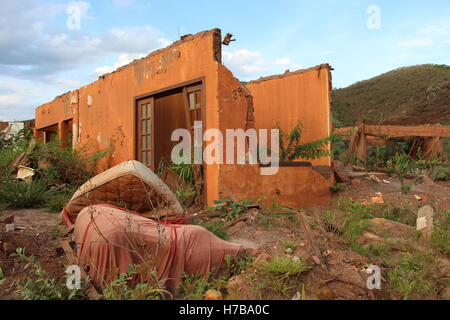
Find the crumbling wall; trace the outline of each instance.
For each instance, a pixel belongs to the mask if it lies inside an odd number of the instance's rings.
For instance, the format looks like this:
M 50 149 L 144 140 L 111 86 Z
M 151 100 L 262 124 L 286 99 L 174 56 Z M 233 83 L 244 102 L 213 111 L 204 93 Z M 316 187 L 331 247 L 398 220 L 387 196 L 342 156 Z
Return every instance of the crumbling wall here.
M 220 198 L 228 198 L 242 200 L 247 199 L 258 200 L 267 205 L 274 203 L 295 207 L 308 207 L 327 203 L 331 198 L 330 187 L 335 183 L 332 177 L 327 179 L 310 166 L 280 167 L 276 175 L 262 176 L 259 165 L 220 164 L 217 168 L 218 172 L 218 181 L 207 181 L 211 184 L 214 183 Z M 219 128 L 224 136 L 224 161 L 226 157 L 226 129 L 273 128 L 266 125 L 268 116 L 261 126 L 259 115 L 264 113 L 257 109 L 266 107 L 260 100 L 254 99 L 254 109 L 247 95 L 254 95 L 254 85 L 247 87 L 237 80 L 227 68 L 221 65 L 218 69 L 219 77 L 219 86 L 218 90 L 219 102 Z M 291 119 L 273 112 L 270 117 L 284 126 L 286 121 L 289 121 L 286 126 L 290 127 Z M 324 127 L 328 126 L 322 121 L 328 121 L 326 117 L 318 118 L 317 123 L 305 116 L 303 120 L 317 127 Z M 310 134 L 306 138 L 314 140 L 320 137 Z M 282 93 L 296 95 L 296 93 L 285 93 L 286 89 L 278 88 Z M 234 163 L 237 163 L 237 154 L 235 145 Z M 293 114 L 297 110 L 285 110 L 289 114 Z M 321 159 L 316 163 L 328 163 L 325 159 Z M 246 88 L 251 89 L 246 94 Z M 296 89 L 291 87 L 290 90 L 295 91 Z M 262 93 L 257 89 L 257 93 Z
M 189 81 L 199 79 L 204 81 L 205 98 L 204 102 L 208 109 L 204 124 L 205 128 L 217 127 L 217 66 L 220 60 L 217 47 L 218 41 L 221 37 L 220 30 L 216 29 L 187 36 L 168 47 L 154 52 L 143 58 L 118 69 L 114 72 L 103 76 L 91 84 L 85 86 L 76 91 L 68 93 L 36 109 L 36 135 L 39 139 L 39 129 L 65 121 L 72 118 L 77 139 L 76 148 L 83 148 L 86 152 L 105 151 L 110 150 L 108 158 L 99 163 L 98 172 L 125 161 L 135 159 L 135 99 L 164 89 L 182 84 Z M 214 180 L 214 169 L 207 165 L 206 172 L 207 180 Z M 71 100 L 73 96 L 77 96 L 77 103 L 72 105 Z M 210 198 L 216 193 L 208 192 Z
M 281 75 L 264 78 L 245 84 L 251 92 L 254 98 L 256 126 L 259 129 L 271 129 L 278 123 L 281 129 L 288 135 L 300 119 L 304 127 L 301 143 L 314 141 L 329 136 L 332 130 L 331 125 L 331 112 L 330 103 L 331 77 L 330 73 L 331 67 L 328 65 L 321 65 L 313 68 L 291 72 Z M 331 165 L 331 156 L 314 160 L 306 160 L 318 166 Z

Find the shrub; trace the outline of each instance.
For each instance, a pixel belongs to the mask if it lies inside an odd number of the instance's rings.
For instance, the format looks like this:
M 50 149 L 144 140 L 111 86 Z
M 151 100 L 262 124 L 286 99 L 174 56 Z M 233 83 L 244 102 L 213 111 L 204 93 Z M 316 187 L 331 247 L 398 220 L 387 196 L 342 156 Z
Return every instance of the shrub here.
M 430 292 L 433 288 L 432 284 L 428 279 L 433 258 L 429 255 L 421 254 L 415 254 L 411 255 L 408 255 L 402 258 L 397 266 L 387 274 L 390 285 L 401 295 L 402 299 L 406 300 L 414 293 L 420 294 L 424 293 L 425 294 Z
M 224 226 L 224 222 L 220 221 L 213 221 L 215 222 L 201 223 L 197 224 L 203 227 L 218 237 L 224 240 L 228 240 L 229 239 L 229 235 L 228 235 L 226 230 Z
M 440 166 L 437 166 L 433 167 L 429 170 L 429 177 L 435 181 L 446 181 L 450 180 L 450 168 L 448 167 Z
M 36 207 L 42 205 L 46 201 L 54 194 L 54 190 L 47 190 L 47 182 L 43 180 L 37 180 L 28 183 L 22 182 L 7 182 L 0 185 L 0 203 L 2 203 L 8 208 L 31 208 Z
M 106 153 L 96 153 L 88 157 L 82 157 L 80 151 L 72 150 L 67 148 L 63 148 L 59 142 L 55 142 L 47 144 L 36 144 L 29 155 L 30 163 L 30 167 L 37 169 L 37 175 L 41 177 L 45 177 L 48 181 L 58 185 L 65 184 L 75 186 L 80 186 L 93 176 L 98 160 L 106 155 Z
M 32 276 L 26 276 L 26 281 L 22 280 L 17 280 L 13 283 L 17 286 L 17 293 L 21 295 L 24 300 L 71 300 L 76 298 L 80 299 L 86 297 L 86 286 L 81 286 L 81 288 L 72 290 L 68 289 L 65 283 L 61 283 L 58 279 L 49 276 L 37 261 L 35 257 L 29 257 L 25 255 L 25 249 L 21 248 L 18 248 L 15 254 L 20 260 L 26 262 L 25 270 L 30 270 Z
M 297 275 L 310 269 L 307 263 L 301 259 L 295 260 L 290 257 L 286 256 L 276 256 L 269 260 L 261 262 L 257 266 L 258 271 L 267 274 L 273 275 L 280 279 L 284 279 L 292 277 Z
M 395 175 L 400 181 L 402 193 L 406 194 L 410 192 L 411 184 L 405 183 L 406 176 L 411 172 L 413 168 L 413 164 L 408 155 L 404 153 L 398 153 L 391 159 L 393 160 L 388 161 L 388 167 L 389 171 Z
M 171 295 L 168 291 L 161 289 L 157 280 L 157 272 L 153 270 L 150 274 L 150 279 L 144 282 L 142 281 L 134 285 L 131 285 L 133 279 L 140 276 L 137 270 L 138 266 L 133 265 L 129 265 L 127 273 L 123 273 L 115 280 L 110 282 L 103 288 L 102 293 L 106 300 L 161 300 L 166 294 Z

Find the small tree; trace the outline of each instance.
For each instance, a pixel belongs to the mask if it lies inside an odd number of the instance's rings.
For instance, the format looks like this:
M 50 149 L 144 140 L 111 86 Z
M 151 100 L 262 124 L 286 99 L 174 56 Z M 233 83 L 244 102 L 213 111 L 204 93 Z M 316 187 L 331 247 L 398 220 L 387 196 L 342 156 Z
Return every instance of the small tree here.
M 413 165 L 411 160 L 409 156 L 404 153 L 398 153 L 391 159 L 393 160 L 388 161 L 388 165 L 389 171 L 397 177 L 400 181 L 401 189 L 403 194 L 408 194 L 411 188 L 411 184 L 405 182 L 406 176 L 413 170 Z

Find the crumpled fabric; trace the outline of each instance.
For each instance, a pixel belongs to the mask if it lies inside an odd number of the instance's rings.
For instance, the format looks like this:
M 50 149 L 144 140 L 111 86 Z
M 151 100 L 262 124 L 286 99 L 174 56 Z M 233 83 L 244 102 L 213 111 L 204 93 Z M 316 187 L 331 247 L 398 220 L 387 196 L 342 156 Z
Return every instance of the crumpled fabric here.
M 87 207 L 80 212 L 76 220 L 74 233 L 77 249 L 78 265 L 86 270 L 94 286 L 100 288 L 117 278 L 119 274 L 127 272 L 129 265 L 139 265 L 147 266 L 156 271 L 160 286 L 174 293 L 179 286 L 184 274 L 193 275 L 212 276 L 217 275 L 225 264 L 225 259 L 227 255 L 232 259 L 245 251 L 241 245 L 222 240 L 201 226 L 187 225 L 165 225 L 126 210 L 108 205 L 96 205 Z M 145 275 L 141 275 L 140 281 L 146 281 Z

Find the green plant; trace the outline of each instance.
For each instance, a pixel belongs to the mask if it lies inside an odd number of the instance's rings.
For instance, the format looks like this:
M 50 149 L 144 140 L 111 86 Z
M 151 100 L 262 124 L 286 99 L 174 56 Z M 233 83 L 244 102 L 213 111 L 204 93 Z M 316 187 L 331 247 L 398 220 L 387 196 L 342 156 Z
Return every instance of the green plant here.
M 282 242 L 282 245 L 284 249 L 289 249 L 293 250 L 297 247 L 297 243 L 290 241 L 286 240 Z
M 286 256 L 275 256 L 269 260 L 261 262 L 257 264 L 257 270 L 265 274 L 275 275 L 279 279 L 284 279 L 299 275 L 301 273 L 306 271 L 310 269 L 309 265 L 303 260 L 299 258 L 296 260 L 290 257 Z
M 118 278 L 110 282 L 103 288 L 102 293 L 106 300 L 160 300 L 165 294 L 170 295 L 168 291 L 161 289 L 157 280 L 157 273 L 153 269 L 150 273 L 150 276 L 146 275 L 147 281 L 141 281 L 133 285 L 132 286 L 133 279 L 139 278 L 140 276 L 139 272 L 137 272 L 137 266 L 129 264 L 127 273 L 120 274 Z
M 438 215 L 435 221 L 433 231 L 430 238 L 430 244 L 434 247 L 440 252 L 449 256 L 450 252 L 450 211 L 444 211 L 443 213 Z
M 337 193 L 341 192 L 345 190 L 347 186 L 347 184 L 343 183 L 337 183 L 337 184 L 331 187 L 330 188 L 332 192 Z
M 24 269 L 26 270 L 30 269 L 30 275 L 27 275 L 26 280 L 17 280 L 13 283 L 17 286 L 17 293 L 21 295 L 23 299 L 28 300 L 68 300 L 84 298 L 86 295 L 87 286 L 83 286 L 79 289 L 68 289 L 65 283 L 60 283 L 58 279 L 49 276 L 37 261 L 35 257 L 29 257 L 25 255 L 25 249 L 21 248 L 18 248 L 15 254 L 20 260 L 26 262 Z
M 446 181 L 450 180 L 450 169 L 447 165 L 447 167 L 441 166 L 434 166 L 436 167 L 432 167 L 429 171 L 429 177 L 435 181 Z
M 228 275 L 224 277 L 227 280 L 232 277 L 232 276 L 237 275 L 246 270 L 254 263 L 255 259 L 255 257 L 244 255 L 239 256 L 233 259 L 229 255 L 225 255 L 224 259 L 226 263 L 228 272 Z
M 383 210 L 383 218 L 398 222 L 412 226 L 415 226 L 416 224 L 417 217 L 415 213 L 411 212 L 408 208 L 390 205 L 386 205 Z
M 181 179 L 185 181 L 187 183 L 192 186 L 195 185 L 194 176 L 194 166 L 193 164 L 185 163 L 177 164 L 171 163 L 169 166 L 170 170 L 171 169 L 179 175 Z
M 58 185 L 66 185 L 78 187 L 94 176 L 95 169 L 99 160 L 108 154 L 105 152 L 90 153 L 83 149 L 73 150 L 65 147 L 58 142 L 54 142 L 46 144 L 38 143 L 33 148 L 29 154 L 30 167 L 37 169 L 37 176 L 46 179 L 50 183 Z
M 235 202 L 229 199 L 221 199 L 213 201 L 216 205 L 215 207 L 209 208 L 213 211 L 223 212 L 222 217 L 231 220 L 235 219 L 247 211 L 247 210 L 255 205 L 252 201 L 248 200 L 243 200 Z
M 70 200 L 73 194 L 72 192 L 68 192 L 62 191 L 64 192 L 57 192 L 46 201 L 46 205 L 47 209 L 51 212 L 58 213 L 62 211 L 62 210 L 67 204 Z
M 213 288 L 211 283 L 202 275 L 193 275 L 183 274 L 183 280 L 180 286 L 181 290 L 185 296 L 189 300 L 202 300 L 203 297 L 206 291 Z
M 0 203 L 4 203 L 7 208 L 31 208 L 36 207 L 41 205 L 47 201 L 54 194 L 54 190 L 47 190 L 47 182 L 43 180 L 37 180 L 28 183 L 22 182 L 7 182 L 0 185 Z
M 417 254 L 408 255 L 404 256 L 391 272 L 390 270 L 387 274 L 390 285 L 401 295 L 402 299 L 407 300 L 412 293 L 423 294 L 427 293 L 432 290 L 433 286 L 431 282 L 428 278 L 433 260 L 432 256 L 425 254 Z
M 180 201 L 184 206 L 189 206 L 196 194 L 196 190 L 194 189 L 196 188 L 191 185 L 187 185 L 183 186 L 184 185 L 178 185 L 177 190 L 176 189 L 175 194 Z
M 215 221 L 213 222 L 199 223 L 198 225 L 202 226 L 203 227 L 220 238 L 224 240 L 228 240 L 229 239 L 229 235 L 228 235 L 225 227 L 224 226 L 224 222 L 220 221 Z
M 279 130 L 280 162 L 289 162 L 298 159 L 315 159 L 325 157 L 330 155 L 329 144 L 340 140 L 340 135 L 333 134 L 328 137 L 311 142 L 302 144 L 300 142 L 303 129 L 303 124 L 299 121 L 297 125 L 292 130 L 290 134 L 286 135 L 282 129 L 278 125 L 274 128 Z
M 411 172 L 413 167 L 413 164 L 409 156 L 404 153 L 398 153 L 391 159 L 393 160 L 388 161 L 388 167 L 389 171 L 395 175 L 400 181 L 402 193 L 407 194 L 412 186 L 409 184 L 405 183 L 406 175 Z

